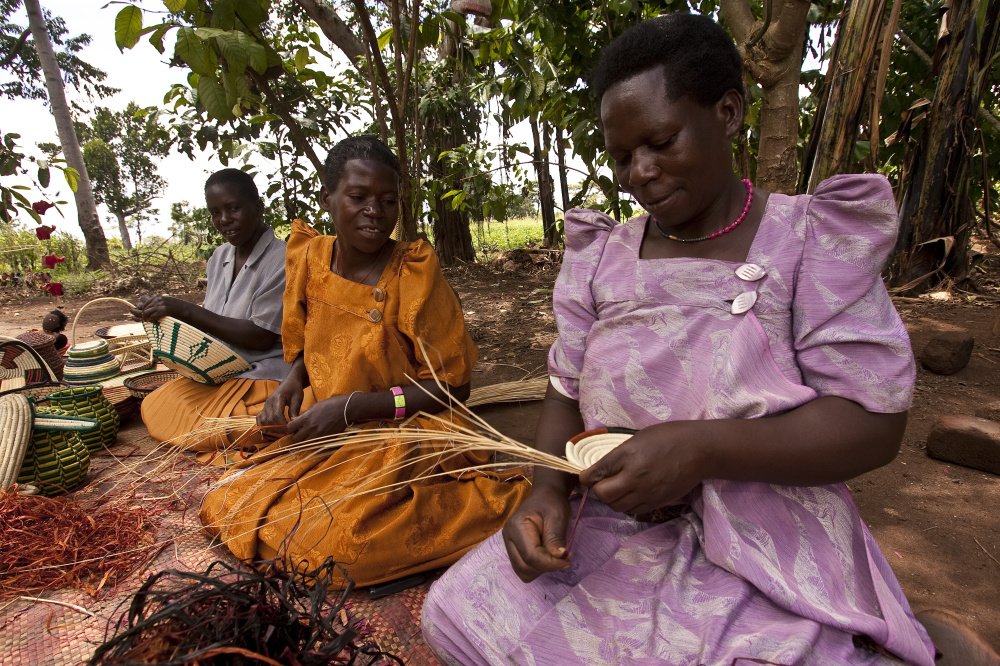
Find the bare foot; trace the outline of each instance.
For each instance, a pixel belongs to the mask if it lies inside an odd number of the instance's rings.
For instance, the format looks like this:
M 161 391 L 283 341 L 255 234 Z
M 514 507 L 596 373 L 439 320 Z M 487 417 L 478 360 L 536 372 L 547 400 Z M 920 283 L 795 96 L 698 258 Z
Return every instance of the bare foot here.
M 965 625 L 960 618 L 950 612 L 938 609 L 932 609 L 916 614 L 917 618 L 927 630 L 939 655 L 936 662 L 936 666 L 1000 666 L 1000 656 L 980 637 Z

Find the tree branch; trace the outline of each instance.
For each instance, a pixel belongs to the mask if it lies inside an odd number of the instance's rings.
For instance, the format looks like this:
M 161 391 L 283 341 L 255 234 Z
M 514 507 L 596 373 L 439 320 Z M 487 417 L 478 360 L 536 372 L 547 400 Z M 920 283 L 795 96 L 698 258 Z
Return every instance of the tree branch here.
M 729 28 L 733 35 L 735 41 L 742 51 L 752 32 L 756 21 L 748 3 L 744 0 L 720 0 L 720 12 L 722 20 Z
M 769 46 L 768 51 L 778 57 L 773 59 L 781 59 L 803 40 L 802 27 L 810 7 L 810 0 L 785 0 L 781 8 L 764 37 Z
M 24 46 L 31 32 L 30 28 L 26 28 L 22 33 L 12 48 L 11 52 L 0 62 L 0 68 L 6 67 L 15 60 Z
M 365 46 L 358 40 L 350 29 L 339 16 L 331 5 L 323 0 L 295 0 L 317 24 L 326 37 L 344 53 L 355 67 L 361 70 L 362 66 L 357 60 L 365 56 Z
M 269 107 L 284 121 L 293 143 L 306 157 L 317 171 L 321 175 L 324 169 L 323 162 L 318 157 L 312 147 L 311 143 L 305 135 L 300 125 L 294 118 L 282 99 L 271 88 L 267 79 L 256 72 L 252 68 L 248 68 L 247 72 L 253 79 L 258 88 L 263 91 Z

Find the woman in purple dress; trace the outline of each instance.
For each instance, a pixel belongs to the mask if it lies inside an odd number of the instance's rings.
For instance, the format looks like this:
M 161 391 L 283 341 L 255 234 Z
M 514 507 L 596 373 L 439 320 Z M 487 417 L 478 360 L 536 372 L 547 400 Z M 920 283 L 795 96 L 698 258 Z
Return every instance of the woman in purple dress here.
M 531 494 L 504 528 L 450 569 L 431 589 L 423 611 L 423 634 L 447 664 L 815 664 L 934 663 L 935 650 L 853 502 L 845 481 L 892 461 L 901 444 L 916 371 L 908 337 L 879 276 L 898 232 L 891 187 L 881 176 L 837 176 L 822 183 L 810 197 L 765 192 L 732 175 L 732 142 L 743 127 L 745 99 L 741 58 L 726 33 L 708 18 L 676 13 L 638 24 L 606 47 L 593 78 L 605 140 L 622 186 L 650 213 L 621 225 L 598 212 L 577 210 L 566 213 L 566 251 L 553 302 L 560 336 L 549 353 L 550 385 L 535 437 L 538 449 L 561 455 L 568 439 L 586 429 L 628 427 L 639 432 L 578 477 L 537 469 Z M 571 495 L 579 483 L 588 492 L 569 552 L 566 535 L 581 503 Z

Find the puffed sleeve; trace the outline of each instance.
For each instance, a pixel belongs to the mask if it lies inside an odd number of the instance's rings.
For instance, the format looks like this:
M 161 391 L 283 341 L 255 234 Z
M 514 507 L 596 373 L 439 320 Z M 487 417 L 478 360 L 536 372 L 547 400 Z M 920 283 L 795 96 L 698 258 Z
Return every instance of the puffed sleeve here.
M 548 366 L 550 381 L 556 390 L 574 400 L 579 400 L 579 378 L 582 370 L 587 337 L 597 317 L 596 306 L 591 285 L 607 241 L 616 222 L 606 214 L 586 209 L 570 209 L 565 216 L 566 247 L 560 272 L 555 284 L 553 296 L 553 309 L 559 336 L 549 351 Z
M 416 241 L 408 251 L 400 270 L 400 302 L 398 324 L 400 332 L 410 340 L 418 367 L 417 379 L 431 379 L 435 377 L 452 386 L 459 387 L 470 381 L 472 370 L 478 358 L 478 351 L 466 329 L 462 307 L 455 292 L 445 279 L 434 251 L 426 241 Z
M 308 251 L 311 240 L 319 236 L 317 231 L 301 220 L 293 220 L 290 236 L 287 241 L 285 271 L 285 286 L 283 298 L 283 314 L 281 330 L 284 358 L 287 363 L 292 363 L 304 349 L 304 342 L 306 315 L 306 288 L 308 273 Z
M 890 186 L 884 177 L 872 175 L 840 175 L 821 182 L 808 206 L 803 254 L 796 277 L 792 309 L 794 343 L 803 381 L 821 396 L 837 396 L 857 402 L 870 412 L 889 413 L 904 411 L 910 406 L 915 378 L 915 365 L 908 335 L 879 274 L 893 249 L 898 229 L 898 218 Z

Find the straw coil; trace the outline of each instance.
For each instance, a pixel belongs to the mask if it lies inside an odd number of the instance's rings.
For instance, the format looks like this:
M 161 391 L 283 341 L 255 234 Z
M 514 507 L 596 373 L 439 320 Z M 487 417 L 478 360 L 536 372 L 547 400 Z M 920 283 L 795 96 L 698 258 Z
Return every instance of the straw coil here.
M 0 397 L 0 490 L 5 490 L 16 482 L 31 439 L 33 412 L 30 401 L 22 394 L 12 394 Z
M 466 403 L 467 407 L 473 407 L 490 404 L 540 400 L 544 398 L 549 381 L 547 376 L 496 384 L 473 388 Z

